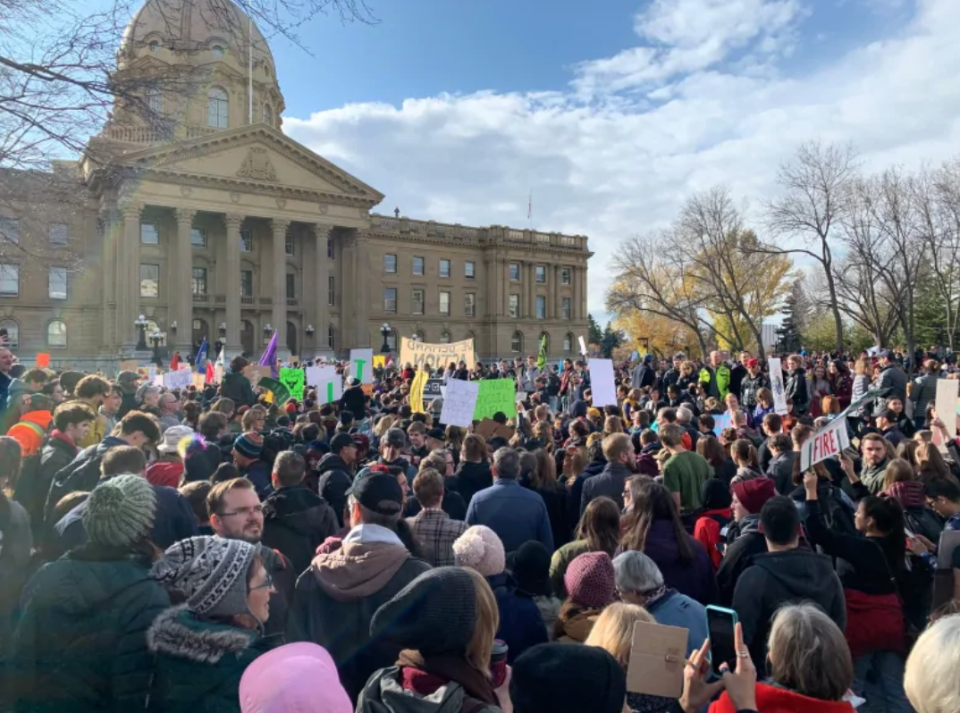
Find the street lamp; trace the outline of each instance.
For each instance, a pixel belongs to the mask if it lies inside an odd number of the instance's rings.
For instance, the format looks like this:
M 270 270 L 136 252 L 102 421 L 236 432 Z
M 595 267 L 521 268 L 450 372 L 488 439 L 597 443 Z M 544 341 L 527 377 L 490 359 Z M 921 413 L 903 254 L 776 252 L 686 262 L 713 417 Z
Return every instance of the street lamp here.
M 315 332 L 315 328 L 311 325 L 313 324 L 308 324 L 306 328 L 305 327 L 305 332 L 307 336 L 312 338 Z
M 163 363 L 160 356 L 160 345 L 164 338 L 164 334 L 157 329 L 154 329 L 150 335 L 150 342 L 154 351 L 153 360 L 156 363 L 158 367 L 162 367 Z
M 418 332 L 414 332 L 412 335 L 412 339 L 417 342 L 421 342 L 422 341 L 422 337 L 421 336 Z
M 149 323 L 145 316 L 141 314 L 134 323 L 136 328 L 138 329 L 138 341 L 136 347 L 136 351 L 143 351 L 147 350 L 146 337 L 146 329 Z
M 383 343 L 381 347 L 381 353 L 388 354 L 392 351 L 388 342 L 388 338 L 392 331 L 389 324 L 385 322 L 380 328 L 380 332 L 383 338 Z

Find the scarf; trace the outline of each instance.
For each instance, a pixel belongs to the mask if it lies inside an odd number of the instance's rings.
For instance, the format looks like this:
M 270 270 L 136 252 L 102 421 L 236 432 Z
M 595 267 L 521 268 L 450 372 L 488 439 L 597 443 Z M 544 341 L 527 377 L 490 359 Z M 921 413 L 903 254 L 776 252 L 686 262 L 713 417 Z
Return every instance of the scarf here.
M 417 669 L 442 679 L 460 684 L 468 696 L 480 700 L 489 705 L 499 706 L 499 702 L 490 681 L 485 675 L 468 664 L 460 655 L 454 654 L 437 655 L 433 654 L 423 654 L 414 650 L 405 649 L 400 652 L 397 662 L 397 666 Z

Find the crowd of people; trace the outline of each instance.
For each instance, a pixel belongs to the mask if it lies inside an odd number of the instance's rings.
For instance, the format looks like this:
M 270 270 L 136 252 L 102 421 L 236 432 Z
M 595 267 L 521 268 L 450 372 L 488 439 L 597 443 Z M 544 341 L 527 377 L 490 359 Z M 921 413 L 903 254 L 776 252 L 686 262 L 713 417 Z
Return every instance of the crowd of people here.
M 936 381 L 950 375 L 932 358 L 910 379 L 893 352 L 853 359 L 790 354 L 783 360 L 788 412 L 777 414 L 766 362 L 744 352 L 735 361 L 717 351 L 701 362 L 682 354 L 617 366 L 618 403 L 594 406 L 588 359 L 548 367 L 536 358 L 443 369 L 444 379 L 512 378 L 520 395 L 516 414 L 497 413 L 495 430 L 442 424 L 442 397 L 415 413 L 409 399 L 414 370 L 408 365 L 377 370 L 372 390 L 347 374 L 342 399 L 325 404 L 313 390 L 281 404 L 246 378 L 247 359 L 235 357 L 219 385 L 171 391 L 146 382 L 136 371 L 105 375 L 24 367 L 6 347 L 0 349 L 0 709 L 20 713 L 118 711 L 374 713 L 689 713 L 884 712 L 958 713 L 960 707 L 960 549 L 941 553 L 942 532 L 960 531 L 960 451 L 935 409 Z M 635 627 L 642 622 L 686 629 L 682 692 L 677 698 L 627 689 Z M 805 441 L 841 413 L 854 447 L 801 471 L 799 453 Z M 712 661 L 706 606 L 734 610 L 736 662 Z M 726 414 L 732 427 L 716 429 L 717 417 Z

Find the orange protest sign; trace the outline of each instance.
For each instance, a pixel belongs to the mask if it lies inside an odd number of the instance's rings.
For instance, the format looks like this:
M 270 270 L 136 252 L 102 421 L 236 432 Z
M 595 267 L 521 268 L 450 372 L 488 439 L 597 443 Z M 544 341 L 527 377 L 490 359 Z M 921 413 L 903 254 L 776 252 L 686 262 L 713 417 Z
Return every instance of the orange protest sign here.
M 50 366 L 50 359 L 51 357 L 49 353 L 38 353 L 37 356 L 36 363 L 37 367 L 45 368 Z

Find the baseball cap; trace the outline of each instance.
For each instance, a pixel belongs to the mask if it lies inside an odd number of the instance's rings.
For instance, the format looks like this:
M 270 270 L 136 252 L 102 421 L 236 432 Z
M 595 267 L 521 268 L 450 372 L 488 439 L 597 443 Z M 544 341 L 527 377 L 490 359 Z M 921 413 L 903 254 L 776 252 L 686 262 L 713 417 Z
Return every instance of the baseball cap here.
M 760 364 L 759 363 L 758 359 L 754 358 L 752 358 L 747 360 L 747 367 L 756 367 Z
M 346 495 L 352 495 L 363 507 L 382 515 L 399 515 L 403 505 L 403 492 L 395 477 L 387 473 L 371 472 L 366 475 L 357 477 L 350 489 L 346 491 Z
M 407 443 L 407 437 L 403 430 L 396 428 L 389 428 L 385 436 L 386 444 L 389 446 L 397 448 L 404 448 Z
M 885 409 L 878 414 L 878 416 L 883 418 L 890 422 L 897 422 L 898 418 L 897 414 L 894 410 L 890 409 Z
M 330 440 L 330 449 L 332 453 L 339 453 L 344 448 L 352 445 L 356 445 L 356 442 L 353 436 L 347 433 L 342 432 L 337 434 Z
M 894 353 L 892 351 L 888 350 L 884 350 L 879 353 L 879 357 L 890 359 L 894 359 L 895 357 Z

